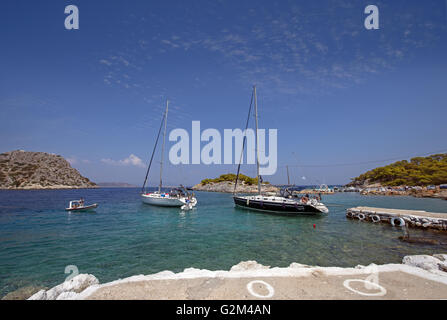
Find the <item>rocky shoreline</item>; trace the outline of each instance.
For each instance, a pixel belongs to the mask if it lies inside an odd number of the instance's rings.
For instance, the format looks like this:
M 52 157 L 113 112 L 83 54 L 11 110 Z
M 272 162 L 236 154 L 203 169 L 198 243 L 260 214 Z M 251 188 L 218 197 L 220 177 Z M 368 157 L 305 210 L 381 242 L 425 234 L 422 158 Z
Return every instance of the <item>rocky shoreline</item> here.
M 234 189 L 234 182 L 226 181 L 216 183 L 214 182 L 205 184 L 199 183 L 191 188 L 196 191 L 217 192 L 228 193 L 233 193 Z M 238 193 L 258 193 L 258 186 L 253 184 L 251 185 L 243 183 L 238 183 L 236 191 Z M 275 193 L 279 191 L 279 188 L 269 184 L 262 184 L 261 189 L 263 193 Z
M 373 185 L 369 186 L 367 185 L 361 188 L 360 195 L 374 195 L 397 196 L 411 196 L 419 198 L 435 198 L 447 200 L 447 189 L 440 189 L 439 185 L 433 189 L 429 189 L 426 187 L 407 187 L 403 186 L 395 188 Z
M 365 278 L 379 288 L 384 288 L 385 294 L 372 293 L 370 297 L 383 296 L 384 299 L 438 299 L 447 297 L 447 254 L 438 254 L 431 256 L 427 255 L 405 256 L 400 264 L 392 264 L 363 266 L 359 265 L 353 268 L 325 267 L 312 266 L 294 263 L 285 268 L 265 266 L 253 261 L 240 262 L 228 271 L 213 271 L 201 269 L 189 268 L 179 273 L 164 271 L 150 275 L 138 275 L 100 285 L 97 278 L 89 274 L 81 274 L 63 283 L 48 290 L 41 290 L 30 297 L 29 300 L 67 300 L 100 299 L 251 299 L 255 298 L 292 299 L 304 298 L 319 299 L 350 299 L 367 298 L 368 294 L 363 295 L 353 295 L 357 290 L 351 289 L 346 285 L 347 281 L 365 282 Z M 277 293 L 269 283 L 267 287 L 271 295 L 257 296 L 249 286 L 255 282 L 266 284 L 265 280 L 274 285 L 283 294 Z M 377 283 L 370 278 L 377 277 Z M 293 286 L 301 286 L 300 291 Z M 323 284 L 322 288 L 317 283 Z

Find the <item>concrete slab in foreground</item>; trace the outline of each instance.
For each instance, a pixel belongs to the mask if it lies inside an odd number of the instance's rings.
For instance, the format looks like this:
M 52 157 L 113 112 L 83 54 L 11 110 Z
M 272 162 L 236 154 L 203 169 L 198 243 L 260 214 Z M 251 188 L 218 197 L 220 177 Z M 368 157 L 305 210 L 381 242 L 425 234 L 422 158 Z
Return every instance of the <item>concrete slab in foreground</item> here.
M 213 271 L 190 268 L 178 274 L 168 271 L 146 276 L 140 275 L 100 285 L 95 277 L 88 275 L 80 275 L 72 279 L 72 283 L 64 283 L 45 292 L 40 292 L 29 299 L 90 299 L 94 300 L 113 299 L 192 299 L 196 300 L 207 299 L 233 299 L 237 300 L 252 299 L 286 299 L 290 300 L 307 299 L 447 299 L 447 255 L 437 255 L 433 256 L 409 256 L 404 258 L 404 264 L 396 264 L 361 266 L 353 268 L 323 267 L 314 267 L 293 263 L 288 268 L 271 268 L 252 261 L 242 262 L 232 267 L 230 271 Z M 86 287 L 82 285 L 82 281 L 95 284 Z
M 379 283 L 381 288 L 374 286 L 367 288 L 363 282 L 365 278 L 358 275 L 328 276 L 321 272 L 315 271 L 310 276 L 298 277 L 267 277 L 245 278 L 204 278 L 169 280 L 149 280 L 118 284 L 101 288 L 85 298 L 90 299 L 178 299 L 198 300 L 205 299 L 233 299 L 237 300 L 252 299 L 285 299 L 289 300 L 308 299 L 424 299 L 447 299 L 447 285 L 441 283 L 398 271 L 381 273 Z M 350 281 L 348 284 L 351 289 L 345 287 L 346 281 Z

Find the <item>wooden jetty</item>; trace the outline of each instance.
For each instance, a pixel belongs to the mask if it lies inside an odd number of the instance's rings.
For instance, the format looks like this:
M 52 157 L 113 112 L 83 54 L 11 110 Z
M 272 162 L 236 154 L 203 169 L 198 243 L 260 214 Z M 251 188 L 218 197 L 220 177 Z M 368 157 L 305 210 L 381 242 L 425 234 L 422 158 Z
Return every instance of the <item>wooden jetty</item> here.
M 447 231 L 447 213 L 434 213 L 421 210 L 406 210 L 370 207 L 360 207 L 350 208 L 346 210 L 346 217 L 352 219 L 357 219 L 363 221 L 367 221 L 375 223 L 388 223 L 394 226 L 402 227 L 406 226 L 411 227 L 433 229 Z

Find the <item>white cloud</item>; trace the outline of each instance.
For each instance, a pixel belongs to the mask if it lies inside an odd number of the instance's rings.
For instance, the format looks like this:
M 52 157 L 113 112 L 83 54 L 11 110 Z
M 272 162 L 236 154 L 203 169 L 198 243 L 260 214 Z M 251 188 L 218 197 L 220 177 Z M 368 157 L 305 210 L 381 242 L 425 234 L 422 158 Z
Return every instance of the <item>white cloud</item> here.
M 86 159 L 80 159 L 74 156 L 70 157 L 68 157 L 66 158 L 67 162 L 69 162 L 71 166 L 76 165 L 81 163 L 86 164 L 90 164 L 91 162 L 90 160 Z
M 135 155 L 134 154 L 130 154 L 127 158 L 120 160 L 113 160 L 108 158 L 106 159 L 101 159 L 101 162 L 106 163 L 104 164 L 123 166 L 130 166 L 145 167 L 145 165 L 141 159 Z
M 66 158 L 66 160 L 71 164 L 69 165 L 73 165 L 77 163 L 78 162 L 76 158 L 72 157 L 73 158 Z
M 439 41 L 439 37 L 434 31 L 437 25 L 414 13 L 396 15 L 388 22 L 386 32 L 380 32 L 380 36 L 372 38 L 366 37 L 362 22 L 351 18 L 358 8 L 349 1 L 341 0 L 318 13 L 314 12 L 309 14 L 303 6 L 291 5 L 286 11 L 281 8 L 262 8 L 250 10 L 237 18 L 243 18 L 243 24 L 237 22 L 227 26 L 217 33 L 198 24 L 189 22 L 189 13 L 185 12 L 185 26 L 173 34 L 159 29 L 150 39 L 144 32 L 130 36 L 127 44 L 117 52 L 111 53 L 100 61 L 104 69 L 109 73 L 103 80 L 106 85 L 123 87 L 138 93 L 140 88 L 149 88 L 161 92 L 163 86 L 156 75 L 137 84 L 130 83 L 126 75 L 135 81 L 141 78 L 137 72 L 150 67 L 150 63 L 157 63 L 158 56 L 173 50 L 189 50 L 193 53 L 206 51 L 211 52 L 218 63 L 233 68 L 237 77 L 243 83 L 256 83 L 263 91 L 278 92 L 290 95 L 320 95 L 359 84 L 377 75 L 391 70 L 405 59 L 410 59 L 413 47 L 422 47 Z M 149 19 L 141 18 L 142 22 L 149 23 L 142 30 L 163 26 L 166 21 L 155 15 Z M 220 18 L 214 9 L 210 11 L 210 18 Z M 247 13 L 251 17 L 258 16 L 249 23 L 245 23 Z M 375 50 L 367 49 L 374 44 Z M 127 67 L 124 76 L 122 70 Z
M 120 57 L 120 61 L 126 66 L 129 66 L 130 64 L 130 62 L 124 58 L 122 57 Z
M 102 64 L 106 64 L 104 65 L 110 66 L 112 63 L 105 59 L 101 59 L 100 62 Z
M 179 46 L 179 45 L 171 41 L 167 40 L 162 40 L 161 42 L 167 45 L 169 45 L 174 48 L 178 48 Z

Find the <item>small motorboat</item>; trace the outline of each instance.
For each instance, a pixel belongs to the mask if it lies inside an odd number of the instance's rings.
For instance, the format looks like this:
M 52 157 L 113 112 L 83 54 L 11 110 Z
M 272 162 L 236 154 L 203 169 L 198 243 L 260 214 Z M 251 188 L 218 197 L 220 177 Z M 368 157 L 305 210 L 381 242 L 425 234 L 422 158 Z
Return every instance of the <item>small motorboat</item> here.
M 98 206 L 98 204 L 84 205 L 84 200 L 80 199 L 82 200 L 73 200 L 69 202 L 69 207 L 64 210 L 68 211 L 90 211 L 96 209 Z

